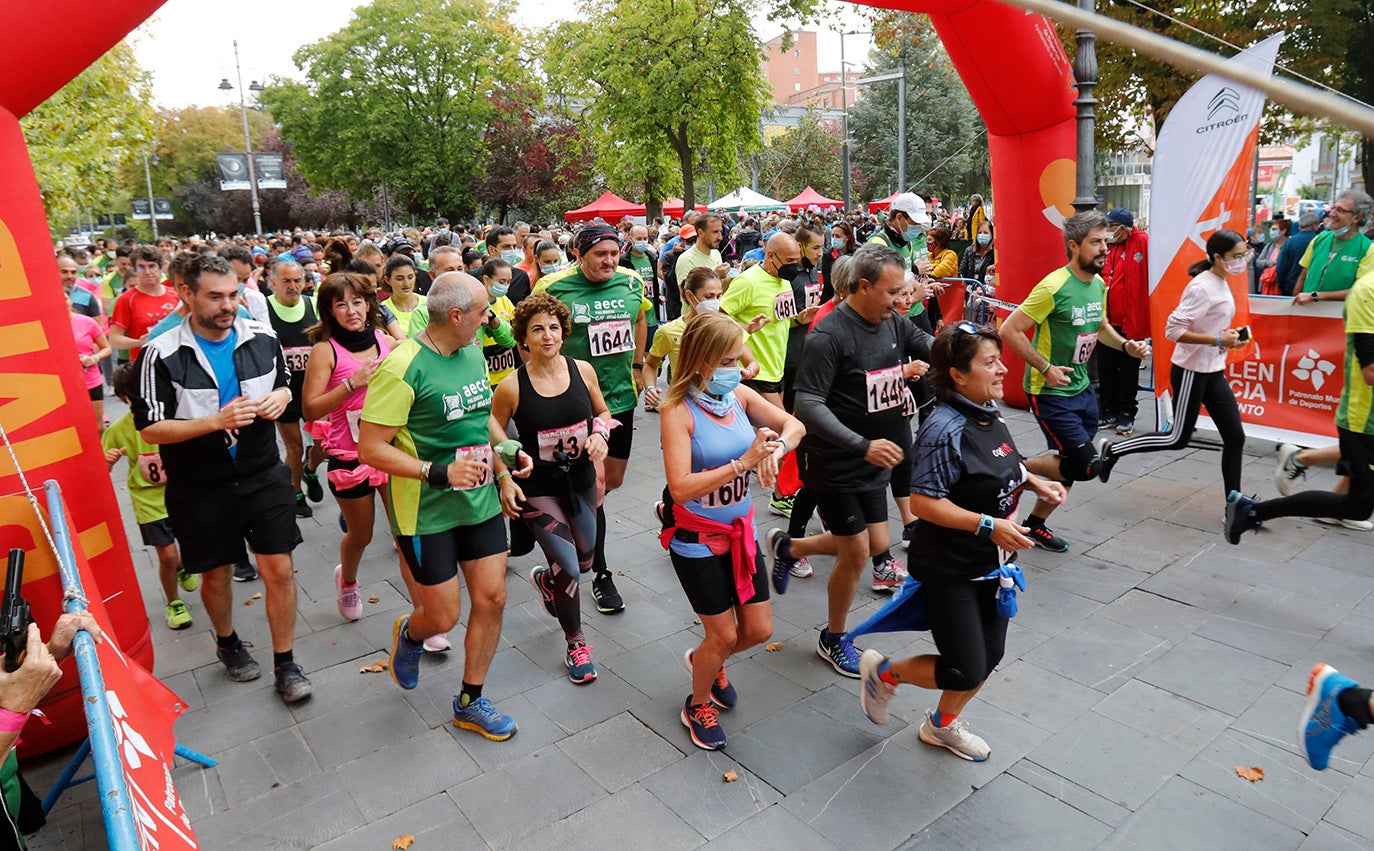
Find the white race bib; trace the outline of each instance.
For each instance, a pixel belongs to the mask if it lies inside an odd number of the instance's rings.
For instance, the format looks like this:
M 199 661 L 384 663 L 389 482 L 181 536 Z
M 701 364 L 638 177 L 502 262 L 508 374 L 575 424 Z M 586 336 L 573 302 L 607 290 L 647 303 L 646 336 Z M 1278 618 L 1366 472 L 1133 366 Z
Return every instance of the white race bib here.
M 789 287 L 776 295 L 774 305 L 775 319 L 779 321 L 795 317 L 798 313 L 794 296 L 792 289 Z
M 866 387 L 867 407 L 868 413 L 876 413 L 903 405 L 906 386 L 902 376 L 902 367 L 900 365 L 866 372 Z
M 700 502 L 705 508 L 721 508 L 736 504 L 748 498 L 748 476 L 747 472 L 736 476 L 725 484 L 703 497 Z
M 822 302 L 822 287 L 820 283 L 806 285 L 805 289 L 806 309 L 816 308 L 820 306 Z
M 587 423 L 585 420 L 573 425 L 552 429 L 540 430 L 537 435 L 538 452 L 541 460 L 551 463 L 555 462 L 554 452 L 565 452 L 569 458 L 574 460 L 580 457 L 582 453 L 589 436 Z
M 634 347 L 634 337 L 632 323 L 627 319 L 605 321 L 591 324 L 588 330 L 591 356 L 598 357 L 612 355 L 632 351 Z
M 159 453 L 154 453 L 139 454 L 137 460 L 138 468 L 143 479 L 152 485 L 164 484 L 168 479 Z
M 304 372 L 307 366 L 311 350 L 310 346 L 297 346 L 293 347 L 283 347 L 283 353 L 288 369 L 293 373 L 297 373 Z
M 514 349 L 502 349 L 499 353 L 493 354 L 488 354 L 486 358 L 487 369 L 490 374 L 496 374 L 515 369 L 516 365 L 516 354 Z
M 915 416 L 917 412 L 917 407 L 914 399 L 914 395 L 911 391 L 909 385 L 903 386 L 903 395 L 902 416 L 908 418 Z
M 359 441 L 360 423 L 362 408 L 354 410 L 349 410 L 345 411 L 345 415 L 349 432 L 355 444 Z
M 493 454 L 492 448 L 488 443 L 471 447 L 460 447 L 455 452 L 455 460 L 477 461 L 484 465 L 484 470 L 478 482 L 470 487 L 460 488 L 453 488 L 453 490 L 475 490 L 491 483 L 493 479 L 493 470 L 492 466 Z
M 1090 334 L 1079 334 L 1075 344 L 1072 362 L 1074 365 L 1086 363 L 1089 359 L 1097 343 L 1098 336 L 1095 332 Z

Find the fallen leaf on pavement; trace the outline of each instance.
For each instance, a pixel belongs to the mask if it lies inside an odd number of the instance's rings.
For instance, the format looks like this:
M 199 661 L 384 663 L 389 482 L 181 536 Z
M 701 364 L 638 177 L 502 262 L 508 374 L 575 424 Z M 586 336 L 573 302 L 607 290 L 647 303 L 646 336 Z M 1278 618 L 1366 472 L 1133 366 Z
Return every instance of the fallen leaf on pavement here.
M 263 596 L 261 592 L 258 592 L 251 595 L 250 599 L 259 599 Z
M 737 782 L 739 776 L 735 770 L 731 769 L 723 773 L 723 781 L 727 783 Z
M 1264 771 L 1258 767 L 1254 767 L 1236 766 L 1234 770 L 1238 776 L 1253 783 L 1264 779 Z
M 253 602 L 251 598 L 249 599 L 244 601 L 243 605 L 248 606 L 252 606 Z
M 414 842 L 416 838 L 412 835 L 402 835 L 393 841 L 391 848 L 395 851 L 406 851 Z
M 368 666 L 365 666 L 360 669 L 359 673 L 378 673 L 388 671 L 389 663 L 386 661 L 381 661 Z
M 768 652 L 779 652 L 782 648 L 782 642 L 770 642 L 765 645 L 765 650 Z
M 368 603 L 375 604 L 380 602 L 380 598 L 376 597 L 372 597 L 368 598 Z

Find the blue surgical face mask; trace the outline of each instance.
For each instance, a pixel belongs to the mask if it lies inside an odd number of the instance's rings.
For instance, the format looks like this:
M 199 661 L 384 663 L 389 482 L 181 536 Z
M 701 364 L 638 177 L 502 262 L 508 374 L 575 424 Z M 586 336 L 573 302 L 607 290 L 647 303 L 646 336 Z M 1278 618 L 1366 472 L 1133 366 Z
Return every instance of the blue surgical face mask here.
M 903 235 L 905 240 L 909 243 L 913 243 L 918 241 L 924 236 L 924 229 L 916 225 L 911 225 L 906 228 Z
M 540 267 L 541 274 L 548 275 L 558 272 L 560 268 L 558 263 L 542 265 Z
M 707 383 L 706 388 L 709 393 L 718 396 L 723 396 L 732 391 L 740 384 L 742 377 L 742 371 L 740 367 L 718 367 L 714 369 L 712 379 Z
M 979 245 L 987 245 L 991 243 L 992 239 L 991 234 L 983 233 L 979 233 L 976 238 Z
M 1342 238 L 1353 228 L 1353 224 L 1339 229 L 1328 227 L 1336 238 Z
M 493 298 L 500 298 L 505 296 L 509 290 L 509 283 L 498 283 L 500 282 L 491 284 L 488 291 Z
M 642 254 L 648 252 L 649 244 L 647 240 L 636 240 L 633 244 L 633 250 L 638 253 Z
M 524 261 L 524 255 L 519 249 L 501 250 L 501 258 L 513 266 Z
M 843 237 L 831 237 L 831 249 L 838 251 L 845 251 L 847 244 L 847 240 Z
M 1269 235 L 1271 239 L 1277 239 L 1280 235 L 1280 228 L 1274 227 L 1269 229 Z

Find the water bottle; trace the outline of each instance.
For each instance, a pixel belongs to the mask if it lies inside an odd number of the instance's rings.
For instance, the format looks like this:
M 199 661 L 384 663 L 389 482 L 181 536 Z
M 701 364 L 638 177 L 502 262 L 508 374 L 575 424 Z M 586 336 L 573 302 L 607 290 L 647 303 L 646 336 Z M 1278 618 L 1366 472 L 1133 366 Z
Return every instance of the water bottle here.
M 1016 596 L 1015 582 L 1012 576 L 1004 572 L 998 577 L 999 587 L 997 594 L 997 610 L 1000 615 L 1008 618 L 1013 617 L 1017 614 L 1018 606 Z

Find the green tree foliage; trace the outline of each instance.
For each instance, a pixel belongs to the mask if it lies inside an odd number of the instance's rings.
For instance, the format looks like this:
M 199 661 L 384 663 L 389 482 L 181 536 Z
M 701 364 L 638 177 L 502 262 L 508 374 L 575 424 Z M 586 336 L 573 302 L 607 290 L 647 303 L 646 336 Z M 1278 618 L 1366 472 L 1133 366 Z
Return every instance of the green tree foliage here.
M 584 104 L 583 119 L 613 187 L 640 186 L 651 203 L 679 190 L 689 206 L 695 202 L 695 186 L 702 164 L 719 182 L 732 183 L 739 173 L 739 158 L 762 148 L 759 115 L 768 102 L 767 85 L 760 72 L 761 45 L 749 19 L 755 6 L 736 0 L 582 0 L 582 19 L 560 25 L 548 36 L 543 65 L 561 91 Z M 774 13 L 809 12 L 810 0 L 786 0 L 774 6 Z
M 148 150 L 154 133 L 149 74 L 137 63 L 129 44 L 121 42 L 20 121 L 53 231 L 63 232 L 74 214 L 104 205 L 121 193 L 121 164 L 139 160 Z
M 871 74 L 877 75 L 905 69 L 907 93 L 907 187 L 899 187 L 929 197 L 958 198 L 990 188 L 990 165 L 985 126 L 926 15 L 896 12 L 876 12 L 875 46 L 869 57 Z M 858 196 L 873 200 L 897 192 L 897 83 L 893 81 L 867 85 L 858 103 L 850 108 L 851 163 L 859 174 Z
M 787 129 L 772 139 L 760 157 L 760 190 L 770 197 L 781 199 L 793 197 L 808 185 L 826 197 L 839 199 L 843 193 L 841 161 L 842 133 L 838 123 L 825 120 L 813 109 L 804 114 L 797 127 Z
M 358 8 L 344 29 L 297 51 L 293 58 L 306 77 L 304 83 L 276 80 L 262 93 L 262 102 L 280 123 L 284 137 L 293 144 L 304 175 L 315 185 L 343 190 L 357 197 L 368 197 L 380 183 L 410 212 L 464 216 L 472 213 L 483 132 L 492 116 L 489 95 L 522 79 L 529 71 L 519 58 L 520 34 L 507 18 L 509 5 L 498 6 L 481 0 L 378 0 Z

